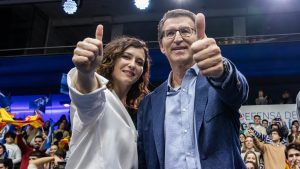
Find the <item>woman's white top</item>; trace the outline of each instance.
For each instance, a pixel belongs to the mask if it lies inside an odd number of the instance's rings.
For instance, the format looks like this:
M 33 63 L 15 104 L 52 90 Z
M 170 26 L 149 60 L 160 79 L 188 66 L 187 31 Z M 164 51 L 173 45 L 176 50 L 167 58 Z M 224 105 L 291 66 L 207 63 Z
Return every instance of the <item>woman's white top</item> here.
M 72 133 L 70 145 L 70 156 L 67 162 L 66 169 L 138 169 L 137 146 L 137 132 L 133 123 L 126 109 L 123 105 L 114 91 L 110 91 L 106 86 L 108 81 L 103 77 L 95 73 L 95 75 L 102 87 L 88 94 L 82 94 L 75 89 L 73 82 L 77 75 L 77 69 L 73 68 L 68 74 L 68 80 L 69 92 L 72 103 L 71 104 L 71 112 L 70 116 L 72 124 Z

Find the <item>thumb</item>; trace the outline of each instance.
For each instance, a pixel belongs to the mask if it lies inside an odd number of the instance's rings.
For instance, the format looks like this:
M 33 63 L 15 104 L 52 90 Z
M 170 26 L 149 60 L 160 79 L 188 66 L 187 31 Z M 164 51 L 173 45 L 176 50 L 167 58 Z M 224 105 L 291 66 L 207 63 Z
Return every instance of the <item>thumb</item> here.
M 102 41 L 103 35 L 103 26 L 100 24 L 99 24 L 96 29 L 96 34 L 95 32 L 96 39 Z
M 196 29 L 197 37 L 198 39 L 202 39 L 206 37 L 205 32 L 205 17 L 202 13 L 198 13 L 196 16 L 196 22 L 195 20 Z

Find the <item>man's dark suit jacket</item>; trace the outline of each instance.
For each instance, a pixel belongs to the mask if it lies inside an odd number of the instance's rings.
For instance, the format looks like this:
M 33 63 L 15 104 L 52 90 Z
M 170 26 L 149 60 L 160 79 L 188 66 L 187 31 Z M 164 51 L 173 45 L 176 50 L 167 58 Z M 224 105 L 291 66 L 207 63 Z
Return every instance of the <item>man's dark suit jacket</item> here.
M 233 71 L 226 84 L 222 88 L 213 86 L 205 76 L 198 75 L 196 84 L 195 107 L 196 129 L 200 158 L 202 169 L 246 169 L 240 154 L 239 131 L 240 122 L 239 119 L 239 108 L 246 100 L 248 96 L 248 85 L 245 78 L 235 67 L 232 63 L 231 64 Z M 138 113 L 138 132 L 139 136 L 138 141 L 139 169 L 164 169 L 165 140 L 164 135 L 165 108 L 167 89 L 167 81 L 166 81 L 151 93 L 145 97 L 140 105 Z

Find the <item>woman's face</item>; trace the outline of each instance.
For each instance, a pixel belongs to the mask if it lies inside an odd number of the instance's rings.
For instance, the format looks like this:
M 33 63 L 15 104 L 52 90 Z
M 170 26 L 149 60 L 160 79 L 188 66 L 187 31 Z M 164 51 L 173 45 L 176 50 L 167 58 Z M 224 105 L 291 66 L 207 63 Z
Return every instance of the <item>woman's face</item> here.
M 297 131 L 298 133 L 298 129 L 296 125 L 292 125 L 292 132 L 296 133 Z
M 254 147 L 253 140 L 251 137 L 247 137 L 244 143 L 245 143 L 245 147 L 248 149 L 252 149 Z
M 49 152 L 51 156 L 54 156 L 54 154 L 57 150 L 58 149 L 57 145 L 52 145 L 50 148 L 50 152 Z
M 251 161 L 255 163 L 256 165 L 256 155 L 252 153 L 251 153 L 247 155 L 246 160 L 247 161 Z
M 245 140 L 245 136 L 242 134 L 240 134 L 239 138 L 240 136 L 240 141 L 242 144 Z
M 247 169 L 255 169 L 255 166 L 251 163 L 246 163 L 246 165 Z
M 65 123 L 63 122 L 61 122 L 59 126 L 59 129 L 64 130 L 65 128 Z
M 116 59 L 112 75 L 113 84 L 117 86 L 124 85 L 131 87 L 141 76 L 143 72 L 143 67 L 145 63 L 145 55 L 144 50 L 143 48 L 139 48 L 129 47 L 124 51 L 123 55 Z

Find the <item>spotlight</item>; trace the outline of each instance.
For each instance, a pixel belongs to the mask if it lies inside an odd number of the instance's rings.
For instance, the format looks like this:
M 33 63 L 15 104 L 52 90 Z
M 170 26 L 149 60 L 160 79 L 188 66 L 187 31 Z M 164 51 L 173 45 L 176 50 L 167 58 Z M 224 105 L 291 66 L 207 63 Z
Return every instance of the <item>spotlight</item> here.
M 66 13 L 70 15 L 75 13 L 77 10 L 78 4 L 74 1 L 76 0 L 63 0 L 63 8 L 65 12 Z
M 149 0 L 135 0 L 135 6 L 140 9 L 142 10 L 146 9 L 149 5 Z

